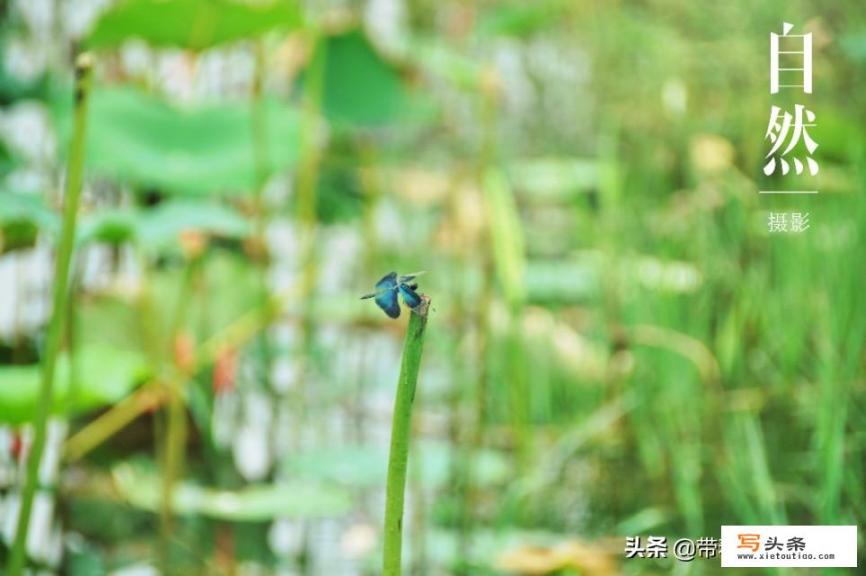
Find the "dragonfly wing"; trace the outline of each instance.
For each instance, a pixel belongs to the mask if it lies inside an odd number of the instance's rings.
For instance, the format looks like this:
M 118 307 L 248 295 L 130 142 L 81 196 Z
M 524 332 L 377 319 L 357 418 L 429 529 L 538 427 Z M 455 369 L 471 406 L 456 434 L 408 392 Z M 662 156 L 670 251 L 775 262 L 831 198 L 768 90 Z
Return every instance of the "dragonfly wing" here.
M 413 309 L 418 307 L 422 302 L 421 296 L 410 286 L 404 283 L 398 285 L 398 289 L 405 303 L 408 307 Z
M 378 292 L 384 290 L 393 290 L 397 285 L 397 272 L 392 272 L 382 277 L 375 285 L 376 291 Z
M 400 315 L 400 307 L 397 295 L 397 291 L 393 289 L 386 289 L 375 296 L 375 302 L 388 316 L 394 319 L 398 318 Z
M 426 271 L 420 271 L 402 275 L 401 275 L 398 280 L 399 283 L 407 283 L 413 280 L 418 276 L 422 275 L 426 273 Z
M 379 297 L 383 292 L 390 291 L 395 291 L 397 284 L 397 276 L 396 272 L 391 272 L 380 279 L 375 285 L 375 292 L 359 297 L 362 299 L 367 299 Z

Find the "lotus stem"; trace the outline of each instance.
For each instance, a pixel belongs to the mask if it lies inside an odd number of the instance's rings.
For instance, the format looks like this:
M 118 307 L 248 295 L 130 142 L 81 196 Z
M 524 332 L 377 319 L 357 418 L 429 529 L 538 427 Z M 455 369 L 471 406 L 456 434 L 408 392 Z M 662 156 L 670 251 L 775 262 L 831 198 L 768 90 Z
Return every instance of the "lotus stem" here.
M 401 572 L 402 522 L 409 447 L 411 439 L 412 410 L 423 348 L 430 298 L 423 296 L 423 303 L 411 313 L 404 343 L 400 373 L 394 407 L 387 479 L 384 529 L 383 576 L 399 576 Z
M 55 266 L 53 305 L 42 362 L 42 375 L 39 399 L 34 420 L 34 440 L 27 459 L 26 474 L 19 513 L 15 538 L 7 566 L 9 576 L 20 576 L 23 572 L 27 562 L 26 546 L 31 516 L 38 480 L 40 464 L 47 437 L 47 425 L 53 402 L 53 388 L 57 358 L 61 347 L 70 299 L 69 276 L 75 237 L 76 222 L 82 187 L 85 151 L 85 138 L 87 123 L 87 111 L 91 80 L 92 57 L 85 52 L 77 57 L 75 71 L 74 125 L 65 185 L 63 222 Z

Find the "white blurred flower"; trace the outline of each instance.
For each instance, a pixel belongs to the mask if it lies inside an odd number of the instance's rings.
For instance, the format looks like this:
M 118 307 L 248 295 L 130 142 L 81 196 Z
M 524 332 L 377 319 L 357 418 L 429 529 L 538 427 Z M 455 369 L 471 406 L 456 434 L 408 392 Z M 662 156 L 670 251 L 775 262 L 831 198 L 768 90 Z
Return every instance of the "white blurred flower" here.
M 62 22 L 69 36 L 73 38 L 81 38 L 92 26 L 105 8 L 109 6 L 112 0 L 67 0 L 59 4 Z M 52 0 L 47 0 L 50 4 Z
M 53 495 L 40 491 L 35 494 L 27 536 L 27 552 L 29 556 L 45 561 L 50 554 L 51 539 L 48 535 L 52 533 L 54 506 L 54 499 Z M 19 500 L 16 507 L 15 519 L 17 525 L 17 506 L 21 506 Z
M 407 38 L 408 11 L 404 0 L 369 0 L 364 13 L 366 27 L 371 31 L 371 36 L 376 39 L 377 43 L 390 50 L 398 50 L 405 45 Z
M 151 63 L 153 58 L 153 53 L 149 48 L 146 43 L 140 40 L 134 39 L 124 43 L 120 51 L 120 56 L 124 70 L 128 73 L 134 76 L 144 76 L 149 72 Z
M 346 555 L 352 558 L 360 558 L 371 552 L 376 545 L 377 539 L 377 531 L 372 525 L 365 523 L 357 523 L 350 526 L 344 533 L 341 540 L 341 548 Z
M 33 42 L 29 42 L 16 38 L 10 38 L 5 41 L 3 64 L 5 70 L 14 77 L 22 81 L 27 82 L 35 80 L 45 72 L 49 60 L 49 56 L 46 45 Z
M 271 384 L 275 392 L 279 394 L 284 394 L 291 390 L 295 383 L 299 380 L 300 374 L 300 364 L 285 356 L 281 356 L 274 361 L 271 370 Z
M 279 557 L 286 557 L 295 555 L 300 551 L 303 541 L 303 526 L 299 522 L 286 519 L 277 519 L 272 524 L 268 534 L 268 542 L 271 549 L 274 554 Z
M 234 440 L 233 449 L 234 461 L 239 473 L 248 481 L 258 481 L 264 479 L 271 467 L 271 457 L 268 445 L 268 439 L 269 435 L 267 429 L 247 424 L 241 427 Z
M 67 434 L 67 422 L 53 417 L 48 423 L 47 430 L 47 436 L 40 466 L 39 478 L 42 485 L 49 486 L 54 485 L 58 479 L 59 466 L 63 444 Z
M 16 9 L 23 19 L 29 29 L 35 34 L 44 33 L 51 29 L 53 21 L 54 5 L 53 0 L 18 0 L 15 4 Z
M 35 163 L 43 162 L 52 158 L 55 150 L 55 143 L 49 115 L 43 105 L 33 102 L 21 102 L 3 112 L 0 116 L 0 136 L 11 148 L 22 156 L 24 160 Z
M 271 426 L 273 418 L 271 402 L 267 395 L 257 392 L 250 392 L 244 398 L 244 414 L 243 421 L 234 439 L 233 452 L 236 467 L 241 475 L 248 481 L 262 480 L 270 470 L 273 461 L 270 444 Z
M 159 576 L 159 571 L 154 567 L 147 564 L 135 564 L 110 572 L 110 576 Z

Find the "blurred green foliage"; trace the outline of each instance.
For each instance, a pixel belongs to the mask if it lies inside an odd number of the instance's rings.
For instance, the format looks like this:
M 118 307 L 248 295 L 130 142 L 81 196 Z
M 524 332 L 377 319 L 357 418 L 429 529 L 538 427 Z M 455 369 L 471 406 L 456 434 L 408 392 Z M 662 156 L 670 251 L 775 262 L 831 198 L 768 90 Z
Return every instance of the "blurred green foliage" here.
M 622 537 L 647 533 L 690 538 L 716 535 L 720 524 L 862 524 L 866 519 L 866 300 L 862 291 L 866 271 L 866 91 L 866 10 L 855 0 L 698 3 L 670 0 L 412 3 L 406 6 L 406 34 L 396 40 L 359 23 L 360 5 L 341 10 L 283 2 L 237 3 L 224 0 L 128 0 L 109 7 L 85 38 L 102 65 L 92 100 L 87 158 L 92 194 L 79 231 L 79 255 L 105 248 L 114 256 L 108 276 L 119 276 L 118 255 L 127 248 L 139 273 L 134 290 L 78 287 L 67 356 L 58 375 L 56 409 L 69 415 L 73 434 L 104 422 L 103 414 L 147 379 L 168 374 L 183 361 L 184 347 L 228 339 L 183 386 L 189 435 L 183 441 L 186 459 L 172 497 L 164 499 L 165 451 L 170 433 L 164 409 L 138 418 L 73 467 L 88 475 L 87 490 L 59 487 L 70 530 L 83 532 L 88 542 L 68 554 L 64 566 L 74 574 L 96 573 L 150 559 L 161 505 L 180 516 L 167 557 L 185 570 L 232 570 L 243 561 L 315 574 L 316 522 L 330 517 L 363 542 L 367 525 L 378 526 L 386 453 L 376 430 L 396 380 L 395 342 L 403 327 L 357 297 L 388 270 L 428 270 L 421 287 L 435 302 L 417 397 L 416 441 L 410 456 L 407 566 L 417 573 L 498 574 L 503 554 L 532 544 L 545 550 L 577 538 L 589 548 L 534 573 L 651 574 L 672 572 L 673 562 L 621 562 Z M 254 61 L 250 85 L 198 101 L 179 101 L 150 68 L 141 78 L 117 70 L 128 38 L 200 65 L 215 53 L 236 51 Z M 805 103 L 816 112 L 817 180 L 762 175 L 769 107 Z M 57 232 L 54 190 L 30 194 L 4 180 L 0 207 L 3 253 L 20 255 Z M 815 93 L 769 96 L 767 38 L 785 20 L 815 35 Z M 275 462 L 261 479 L 245 479 L 220 431 L 263 396 L 275 422 L 262 443 Z M 0 366 L 0 420 L 18 425 L 33 412 L 38 365 Z M 68 139 L 70 92 L 22 89 L 3 74 L 0 84 L 4 105 L 36 98 L 49 101 L 61 150 Z M 277 559 L 266 540 L 270 521 L 282 517 L 302 520 L 301 548 Z M 802 235 L 769 235 L 765 224 L 769 211 L 809 212 L 812 227 Z M 817 186 L 818 197 L 759 197 L 758 189 Z M 354 560 L 364 574 L 378 571 L 376 536 Z M 716 563 L 677 564 L 683 574 L 716 574 Z M 243 407 L 220 412 L 226 386 Z M 39 341 L 36 331 L 7 344 L 12 350 Z M 49 84 L 62 85 L 69 71 L 56 68 Z M 113 522 L 109 531 L 89 517 L 90 511 Z M 272 316 L 271 297 L 280 292 L 280 316 Z M 25 161 L 10 149 L 7 171 Z M 290 384 L 273 384 L 287 365 Z

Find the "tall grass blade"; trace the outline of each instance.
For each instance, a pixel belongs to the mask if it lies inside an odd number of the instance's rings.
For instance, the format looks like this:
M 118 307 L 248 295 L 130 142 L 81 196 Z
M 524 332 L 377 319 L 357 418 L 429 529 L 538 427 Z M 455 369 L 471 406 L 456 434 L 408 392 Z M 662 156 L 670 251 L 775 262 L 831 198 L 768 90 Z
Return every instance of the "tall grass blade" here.
M 69 278 L 78 210 L 82 187 L 88 100 L 90 89 L 92 65 L 92 57 L 86 53 L 79 55 L 76 63 L 74 132 L 69 157 L 64 198 L 64 210 L 62 228 L 55 265 L 53 305 L 43 358 L 40 398 L 34 422 L 34 439 L 28 458 L 26 475 L 18 519 L 15 539 L 8 563 L 8 575 L 19 576 L 23 573 L 26 562 L 26 545 L 34 499 L 38 482 L 40 463 L 46 441 L 48 420 L 52 404 L 56 362 L 60 349 L 70 300 Z

